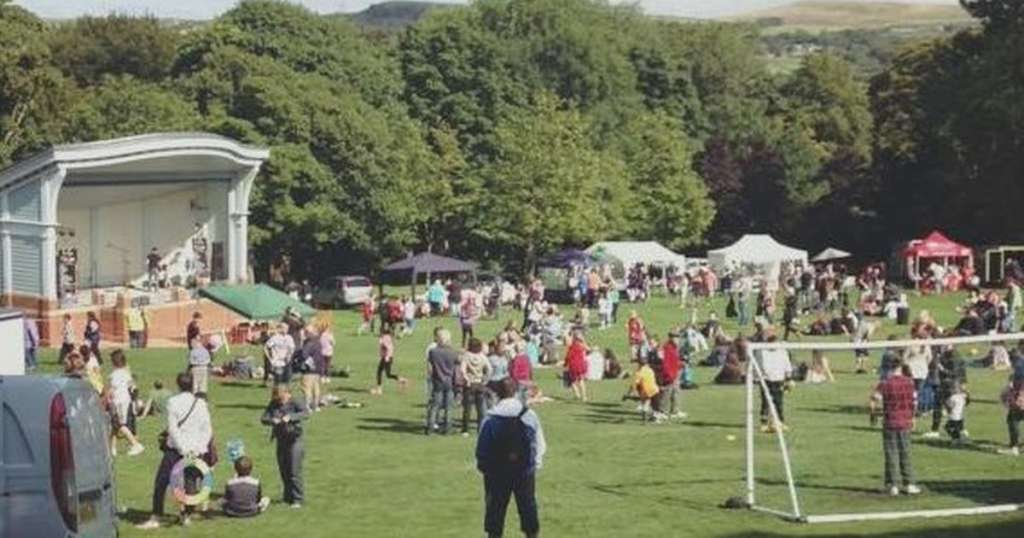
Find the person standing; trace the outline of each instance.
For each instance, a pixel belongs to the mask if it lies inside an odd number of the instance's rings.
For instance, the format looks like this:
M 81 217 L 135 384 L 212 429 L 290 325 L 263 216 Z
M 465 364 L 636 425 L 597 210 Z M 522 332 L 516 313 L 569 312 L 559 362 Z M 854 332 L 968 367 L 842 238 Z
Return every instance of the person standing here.
M 282 322 L 278 324 L 276 333 L 269 338 L 264 346 L 265 367 L 264 386 L 266 386 L 267 380 L 272 378 L 275 385 L 286 384 L 290 381 L 291 375 L 290 361 L 295 351 L 295 344 L 288 332 L 288 325 Z
M 684 367 L 677 342 L 678 334 L 670 333 L 668 339 L 661 345 L 661 366 L 658 378 L 660 402 L 658 406 L 661 412 L 670 418 L 686 418 L 686 414 L 678 410 L 677 403 L 680 379 Z
M 489 412 L 481 427 L 476 446 L 477 467 L 483 476 L 485 496 L 485 514 L 484 529 L 489 538 L 503 537 L 506 512 L 510 499 L 514 494 L 520 521 L 520 528 L 528 538 L 535 538 L 539 535 L 540 527 L 536 493 L 536 472 L 541 469 L 546 449 L 546 443 L 539 417 L 516 397 L 516 384 L 511 378 L 506 378 L 497 387 L 498 402 Z
M 880 407 L 884 418 L 882 434 L 885 464 L 884 474 L 885 478 L 885 486 L 891 496 L 898 496 L 900 492 L 900 482 L 897 475 L 901 478 L 905 493 L 909 495 L 920 494 L 921 490 L 914 483 L 910 449 L 916 403 L 916 394 L 909 367 L 905 365 L 878 384 L 870 400 L 871 417 L 877 416 Z
M 36 321 L 27 317 L 23 317 L 23 323 L 24 357 L 26 373 L 31 373 L 35 371 L 38 365 L 37 352 L 39 344 L 39 338 L 38 327 Z
M 483 345 L 481 341 L 474 337 L 469 342 L 468 350 L 463 354 L 459 365 L 465 384 L 462 403 L 463 407 L 462 434 L 466 436 L 469 430 L 469 419 L 472 411 L 475 410 L 478 432 L 483 421 L 486 408 L 487 394 L 485 384 L 491 375 L 491 366 L 487 358 L 483 353 Z
M 1012 456 L 1020 456 L 1020 424 L 1024 417 L 1024 376 L 1020 373 L 1015 373 L 1011 378 L 1010 384 L 1004 391 L 1002 397 L 1003 403 L 1008 409 L 1006 420 L 1009 437 L 1009 447 L 998 451 L 1000 454 Z
M 102 327 L 94 311 L 87 312 L 87 320 L 83 335 L 85 344 L 89 346 L 91 354 L 95 356 L 97 361 L 102 364 L 102 356 L 100 352 L 101 332 Z
M 954 393 L 955 387 L 961 387 L 966 391 L 967 383 L 966 364 L 957 351 L 953 346 L 946 346 L 937 359 L 933 360 L 932 366 L 937 379 L 936 397 L 933 412 L 931 430 L 922 436 L 927 439 L 935 439 L 940 437 L 939 431 L 941 426 L 946 402 Z
M 302 389 L 305 400 L 311 412 L 319 412 L 321 407 L 321 375 L 324 365 L 320 336 L 315 327 L 311 326 L 304 332 L 307 336 L 302 348 Z
M 433 282 L 428 291 L 428 301 L 430 305 L 431 316 L 439 316 L 442 312 L 446 291 L 440 280 L 438 279 Z
M 205 400 L 193 395 L 192 378 L 188 373 L 180 373 L 177 378 L 178 394 L 168 399 L 167 404 L 166 442 L 161 447 L 163 457 L 156 473 L 152 498 L 152 514 L 150 519 L 137 527 L 144 530 L 160 528 L 160 519 L 164 513 L 164 502 L 170 479 L 171 471 L 184 456 L 200 457 L 207 454 L 213 433 L 209 410 Z M 188 524 L 190 515 L 188 509 L 184 509 L 181 516 L 182 524 Z
M 788 350 L 783 349 L 765 349 L 755 352 L 760 355 L 762 375 L 767 386 L 768 395 L 762 391 L 761 414 L 761 432 L 771 433 L 778 429 L 785 431 L 789 428 L 785 425 L 784 404 L 784 393 L 787 385 L 791 380 L 793 369 Z M 776 336 L 772 334 L 765 339 L 769 344 L 777 341 Z M 769 397 L 777 415 L 777 422 L 772 415 L 769 403 Z
M 154 291 L 158 290 L 160 278 L 160 271 L 162 258 L 157 247 L 153 246 L 146 258 L 147 264 L 147 276 L 148 274 L 146 285 L 147 289 Z
M 330 377 L 332 374 L 332 362 L 334 354 L 335 340 L 329 319 L 325 317 L 318 322 L 316 330 L 320 341 L 320 351 L 323 361 L 323 367 L 320 373 L 321 377 L 321 383 L 326 384 L 330 383 Z
M 383 379 L 385 375 L 389 379 L 398 381 L 400 388 L 404 388 L 408 380 L 393 373 L 393 367 L 395 359 L 395 346 L 390 327 L 382 327 L 380 336 L 378 341 L 379 359 L 376 375 L 376 386 L 369 391 L 374 395 L 379 395 L 383 394 Z
M 202 335 L 201 323 L 202 315 L 199 311 L 193 312 L 191 321 L 187 324 L 186 331 L 186 344 L 191 351 L 194 341 Z
M 572 340 L 565 355 L 563 367 L 565 379 L 572 390 L 574 398 L 587 403 L 586 380 L 589 365 L 587 359 L 589 353 L 589 349 L 580 330 L 573 331 Z
M 76 351 L 76 341 L 74 325 L 70 314 L 64 313 L 61 331 L 61 348 L 59 354 L 60 363 L 64 363 L 67 356 L 71 353 Z
M 209 372 L 212 360 L 209 350 L 203 344 L 200 337 L 196 337 L 191 342 L 191 348 L 188 354 L 188 369 L 193 381 L 192 383 L 193 389 L 196 395 L 202 398 L 206 398 L 208 388 Z
M 451 346 L 451 333 L 446 329 L 435 330 L 435 341 L 437 345 L 428 351 L 428 371 L 430 395 L 427 407 L 425 434 L 429 435 L 437 430 L 446 435 L 450 428 L 450 413 L 454 395 L 455 373 L 458 361 L 458 354 Z M 438 416 L 443 409 L 443 430 L 438 423 Z
M 139 349 L 143 347 L 143 343 L 145 330 L 145 323 L 140 306 L 134 305 L 127 310 L 125 317 L 125 325 L 129 338 L 129 347 L 132 349 Z
M 474 338 L 474 328 L 480 316 L 473 296 L 471 295 L 464 300 L 459 308 L 459 316 L 462 335 L 462 346 L 466 347 L 468 341 Z
M 283 501 L 293 508 L 300 508 L 305 497 L 303 484 L 302 469 L 304 456 L 303 431 L 301 422 L 309 417 L 309 410 L 305 402 L 294 399 L 287 385 L 276 385 L 273 390 L 272 398 L 262 416 L 261 423 L 272 427 L 271 437 L 276 441 L 276 455 L 283 488 Z
M 736 304 L 738 320 L 738 326 L 746 326 L 749 321 L 748 305 L 747 304 L 749 291 L 751 291 L 749 277 L 743 276 L 738 281 L 735 290 Z

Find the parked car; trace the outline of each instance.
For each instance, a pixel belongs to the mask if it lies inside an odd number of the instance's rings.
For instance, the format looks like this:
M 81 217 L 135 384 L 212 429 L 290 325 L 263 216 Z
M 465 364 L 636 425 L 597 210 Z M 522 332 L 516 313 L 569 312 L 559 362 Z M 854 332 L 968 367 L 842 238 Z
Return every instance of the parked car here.
M 319 285 L 313 295 L 312 302 L 314 306 L 337 309 L 362 304 L 373 294 L 373 283 L 365 276 L 335 276 L 327 279 Z
M 43 376 L 0 376 L 0 435 L 3 454 L 0 460 L 0 537 L 26 536 L 39 537 L 117 537 L 116 495 L 109 443 L 110 418 L 101 406 L 98 395 L 89 383 L 80 379 Z

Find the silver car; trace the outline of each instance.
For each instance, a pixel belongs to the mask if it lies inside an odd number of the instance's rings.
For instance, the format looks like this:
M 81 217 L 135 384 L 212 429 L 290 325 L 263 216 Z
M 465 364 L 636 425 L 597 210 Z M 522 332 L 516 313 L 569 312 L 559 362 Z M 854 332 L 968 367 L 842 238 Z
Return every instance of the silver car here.
M 373 283 L 365 276 L 337 276 L 326 279 L 314 292 L 312 302 L 316 307 L 340 309 L 349 306 L 360 305 L 373 295 Z
M 113 537 L 117 535 L 116 495 L 109 446 L 110 417 L 102 408 L 97 394 L 90 384 L 80 379 L 43 376 L 0 376 L 0 445 L 3 451 L 0 461 L 0 537 Z

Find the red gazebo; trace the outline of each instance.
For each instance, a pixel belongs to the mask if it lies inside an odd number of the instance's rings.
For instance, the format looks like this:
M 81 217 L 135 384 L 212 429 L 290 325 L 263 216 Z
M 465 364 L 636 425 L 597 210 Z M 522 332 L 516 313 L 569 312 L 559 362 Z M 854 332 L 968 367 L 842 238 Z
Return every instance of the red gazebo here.
M 908 242 L 903 251 L 906 269 L 913 268 L 913 275 L 921 276 L 921 260 L 940 260 L 944 266 L 948 266 L 951 260 L 963 260 L 963 265 L 973 270 L 973 251 L 970 247 L 957 243 L 938 231 L 933 231 L 925 237 Z

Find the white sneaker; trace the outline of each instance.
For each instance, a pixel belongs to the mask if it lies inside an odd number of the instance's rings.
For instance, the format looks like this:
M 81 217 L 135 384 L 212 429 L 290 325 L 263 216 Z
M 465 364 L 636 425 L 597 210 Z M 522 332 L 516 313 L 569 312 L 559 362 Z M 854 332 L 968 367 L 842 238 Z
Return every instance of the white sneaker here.
M 673 418 L 682 419 L 684 419 L 688 418 L 688 414 L 684 412 L 680 411 L 672 415 Z
M 997 452 L 998 454 L 1016 457 L 1020 455 L 1020 451 L 1018 447 L 1014 447 L 1007 449 L 999 449 Z
M 297 503 L 293 503 L 289 506 L 293 509 L 298 509 L 302 508 L 302 505 L 303 504 L 295 502 Z
M 939 432 L 934 431 L 930 431 L 923 434 L 921 438 L 928 439 L 938 439 L 940 436 Z
M 923 492 L 917 485 L 910 484 L 906 486 L 905 491 L 906 495 L 917 495 Z
M 127 453 L 128 455 L 133 457 L 142 454 L 146 448 L 141 444 L 136 444 L 129 449 Z
M 154 518 L 151 518 L 143 523 L 136 525 L 136 528 L 142 530 L 154 530 L 160 528 L 160 521 Z
M 889 490 L 890 497 L 891 496 L 896 497 L 900 495 L 900 492 L 898 487 L 896 486 L 892 486 Z

